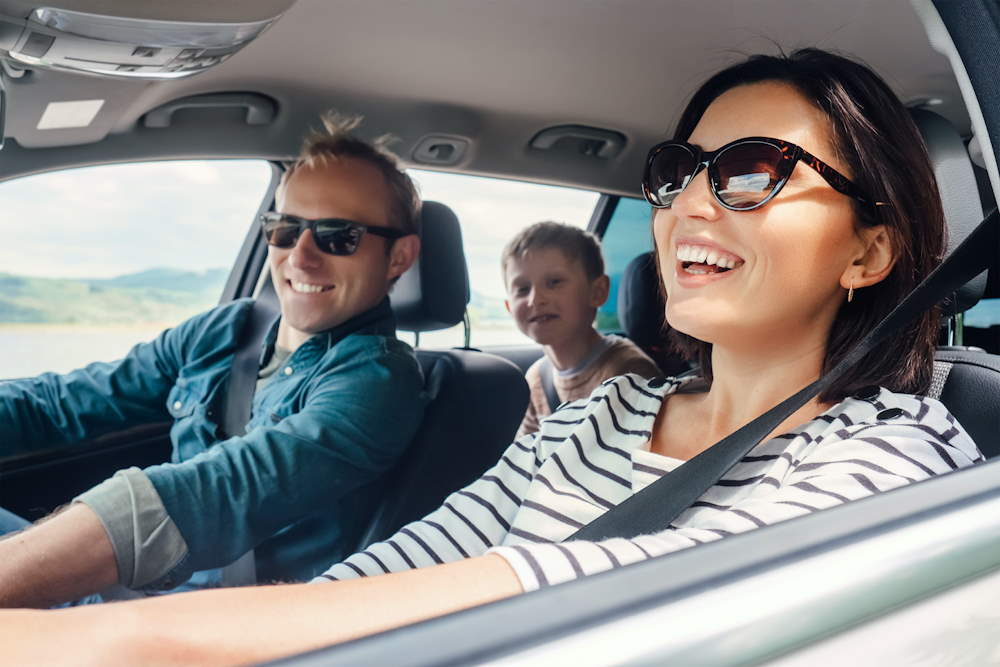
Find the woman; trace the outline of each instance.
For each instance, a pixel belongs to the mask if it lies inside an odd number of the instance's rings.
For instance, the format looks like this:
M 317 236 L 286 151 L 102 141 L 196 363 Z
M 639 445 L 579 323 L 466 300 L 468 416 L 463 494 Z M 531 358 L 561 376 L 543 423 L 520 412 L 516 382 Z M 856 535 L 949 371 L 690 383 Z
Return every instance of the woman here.
M 655 210 L 653 230 L 671 327 L 687 334 L 681 344 L 702 363 L 702 381 L 614 379 L 544 421 L 541 430 L 514 443 L 495 467 L 422 521 L 332 567 L 324 576 L 337 583 L 217 591 L 66 611 L 0 613 L 0 638 L 7 652 L 32 661 L 58 657 L 61 647 L 86 644 L 97 662 L 238 662 L 275 657 L 454 611 L 749 530 L 981 461 L 975 445 L 940 403 L 917 396 L 928 387 L 938 318 L 929 312 L 901 335 L 881 346 L 847 378 L 796 412 L 668 528 L 657 534 L 598 542 L 562 541 L 586 523 L 823 374 L 939 261 L 944 236 L 941 210 L 925 150 L 905 110 L 883 82 L 860 64 L 808 49 L 786 57 L 754 57 L 711 78 L 690 101 L 673 141 L 653 147 L 642 185 Z

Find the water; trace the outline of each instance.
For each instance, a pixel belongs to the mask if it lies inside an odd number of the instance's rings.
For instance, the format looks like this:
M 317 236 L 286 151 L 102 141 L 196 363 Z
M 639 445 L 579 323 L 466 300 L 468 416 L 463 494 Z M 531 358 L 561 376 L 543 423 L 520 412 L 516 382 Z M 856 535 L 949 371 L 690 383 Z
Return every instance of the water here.
M 106 327 L 66 325 L 0 325 L 0 378 L 13 378 L 33 376 L 46 371 L 64 373 L 94 361 L 112 361 L 121 358 L 138 342 L 151 340 L 163 329 L 163 325 L 122 326 Z

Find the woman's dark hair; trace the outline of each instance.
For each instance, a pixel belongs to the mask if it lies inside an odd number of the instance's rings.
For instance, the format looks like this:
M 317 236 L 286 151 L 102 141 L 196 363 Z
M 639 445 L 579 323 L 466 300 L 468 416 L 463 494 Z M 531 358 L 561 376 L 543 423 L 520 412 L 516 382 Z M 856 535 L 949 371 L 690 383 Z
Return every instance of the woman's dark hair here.
M 905 107 L 882 79 L 865 66 L 835 54 L 812 48 L 778 56 L 757 55 L 726 69 L 709 79 L 694 95 L 681 116 L 673 138 L 686 141 L 710 104 L 719 96 L 737 86 L 762 82 L 778 82 L 790 85 L 826 115 L 830 122 L 833 146 L 842 162 L 848 166 L 853 180 L 873 201 L 888 202 L 888 206 L 868 206 L 855 202 L 856 217 L 861 228 L 884 224 L 896 261 L 885 280 L 854 292 L 853 301 L 842 305 L 832 326 L 822 372 L 827 372 L 940 262 L 945 244 L 944 218 L 936 182 L 923 140 Z M 866 386 L 879 385 L 898 392 L 925 393 L 930 384 L 934 351 L 939 329 L 939 311 L 934 307 L 870 353 L 846 376 L 818 397 L 823 402 L 839 401 Z M 687 358 L 698 362 L 707 380 L 712 380 L 711 344 L 671 330 L 674 345 Z

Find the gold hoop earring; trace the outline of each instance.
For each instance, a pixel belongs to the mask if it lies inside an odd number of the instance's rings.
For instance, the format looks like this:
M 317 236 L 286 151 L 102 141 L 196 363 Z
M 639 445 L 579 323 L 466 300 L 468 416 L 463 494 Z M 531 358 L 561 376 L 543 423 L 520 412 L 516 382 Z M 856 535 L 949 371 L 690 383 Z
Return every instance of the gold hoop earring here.
M 848 303 L 852 302 L 854 294 L 853 281 L 853 279 L 852 279 L 848 293 L 847 297 L 847 301 Z

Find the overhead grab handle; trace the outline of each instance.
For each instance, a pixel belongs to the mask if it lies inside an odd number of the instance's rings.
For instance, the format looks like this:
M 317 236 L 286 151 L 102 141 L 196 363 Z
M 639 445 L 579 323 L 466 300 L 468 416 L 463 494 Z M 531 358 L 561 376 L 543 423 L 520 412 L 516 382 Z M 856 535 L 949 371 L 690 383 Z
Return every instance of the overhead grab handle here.
M 199 95 L 183 98 L 167 103 L 147 113 L 142 120 L 146 128 L 165 128 L 171 125 L 173 115 L 178 111 L 190 109 L 230 108 L 246 108 L 246 124 L 251 125 L 269 125 L 276 115 L 277 105 L 275 101 L 267 96 L 251 93 L 218 93 Z
M 530 147 L 541 150 L 551 150 L 560 142 L 571 142 L 579 145 L 582 154 L 602 159 L 610 159 L 621 153 L 626 143 L 626 138 L 622 133 L 605 129 L 580 125 L 561 125 L 544 129 L 534 136 L 530 143 Z

